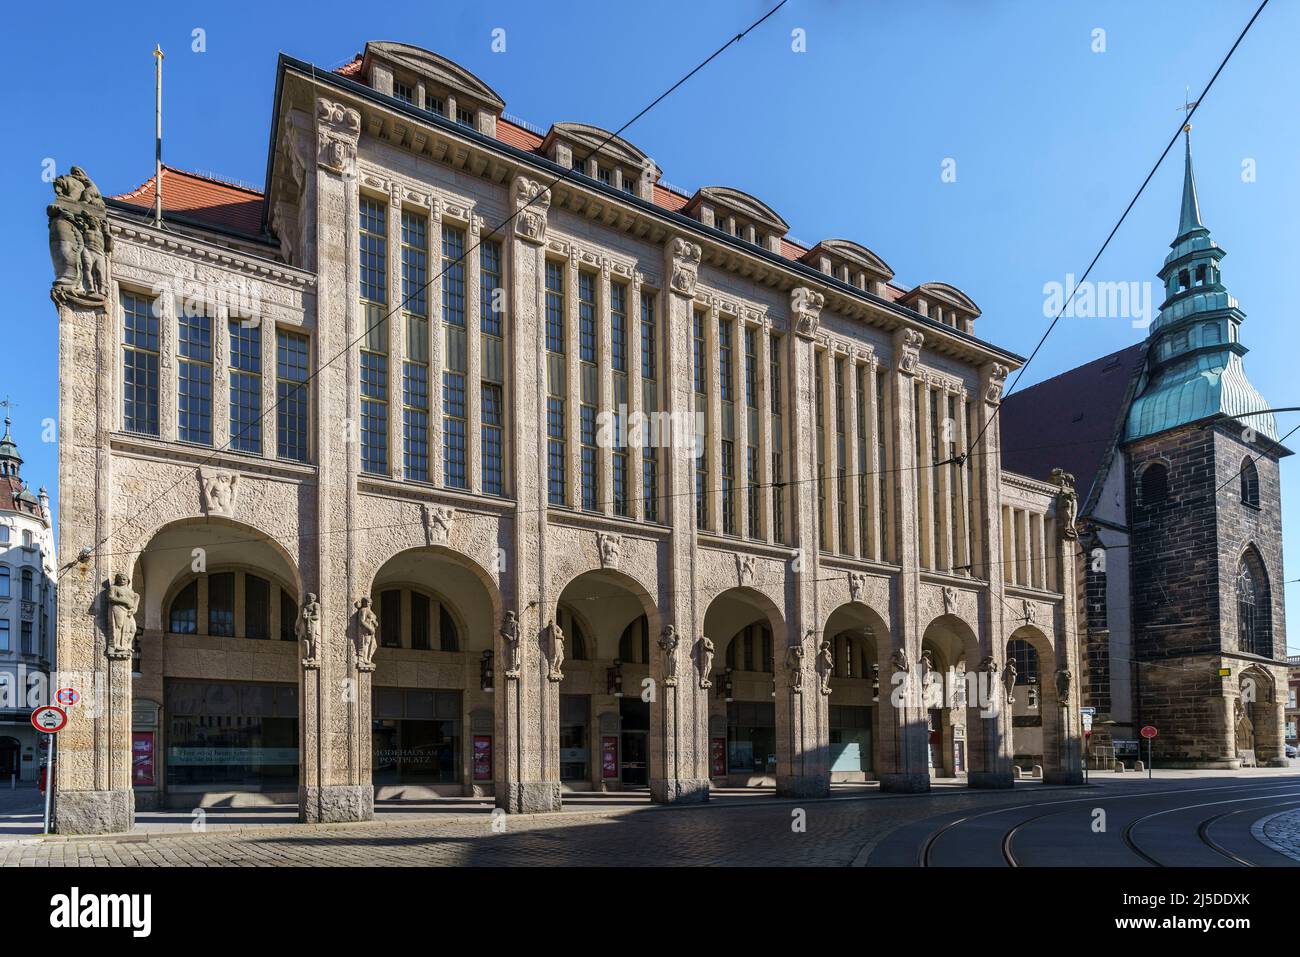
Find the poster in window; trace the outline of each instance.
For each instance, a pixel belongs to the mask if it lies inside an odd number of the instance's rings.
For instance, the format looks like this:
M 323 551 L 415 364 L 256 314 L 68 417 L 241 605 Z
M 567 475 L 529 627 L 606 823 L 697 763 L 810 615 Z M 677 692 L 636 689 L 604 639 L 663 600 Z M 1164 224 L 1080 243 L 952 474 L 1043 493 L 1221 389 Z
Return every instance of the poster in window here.
M 602 736 L 602 778 L 616 778 L 618 774 L 618 737 L 613 735 Z
M 726 738 L 720 736 L 711 738 L 711 776 L 716 777 L 724 777 L 726 773 Z
M 154 786 L 155 780 L 154 732 L 150 731 L 132 732 L 132 782 L 134 786 Z
M 492 768 L 492 735 L 473 735 L 473 780 L 478 781 L 489 781 L 493 779 Z

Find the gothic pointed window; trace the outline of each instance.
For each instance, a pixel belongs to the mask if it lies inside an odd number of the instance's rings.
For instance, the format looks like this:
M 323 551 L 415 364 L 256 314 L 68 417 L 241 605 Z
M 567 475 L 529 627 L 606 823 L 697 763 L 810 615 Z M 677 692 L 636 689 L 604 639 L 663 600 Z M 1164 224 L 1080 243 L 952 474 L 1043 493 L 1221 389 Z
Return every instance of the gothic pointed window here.
M 1240 473 L 1240 491 L 1242 504 L 1258 509 L 1260 505 L 1259 500 L 1259 482 L 1257 469 L 1252 459 L 1248 457 L 1244 460 Z
M 1141 474 L 1141 503 L 1144 508 L 1149 508 L 1164 502 L 1168 496 L 1168 471 L 1166 467 L 1160 464 L 1152 464 Z
M 1245 653 L 1272 657 L 1270 602 L 1266 575 L 1256 555 L 1252 552 L 1243 557 L 1238 569 L 1236 585 L 1237 594 L 1238 640 L 1238 650 Z

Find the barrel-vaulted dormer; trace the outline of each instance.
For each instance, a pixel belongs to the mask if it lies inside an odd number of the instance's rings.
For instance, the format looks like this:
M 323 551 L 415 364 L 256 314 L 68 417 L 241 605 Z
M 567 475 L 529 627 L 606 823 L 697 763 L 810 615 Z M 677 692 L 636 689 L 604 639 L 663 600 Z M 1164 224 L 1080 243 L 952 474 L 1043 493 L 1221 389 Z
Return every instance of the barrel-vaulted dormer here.
M 629 142 L 595 126 L 573 122 L 554 124 L 547 133 L 538 151 L 562 167 L 575 170 L 601 182 L 650 202 L 654 201 L 653 188 L 663 173 L 644 152 Z
M 438 114 L 489 135 L 495 135 L 496 122 L 504 108 L 504 101 L 493 89 L 472 73 L 450 60 L 427 50 L 407 44 L 387 41 L 369 41 L 362 56 L 358 77 L 372 88 L 424 110 Z
M 852 285 L 864 291 L 884 296 L 884 286 L 892 280 L 894 273 L 891 267 L 875 253 L 860 244 L 845 239 L 829 239 L 820 242 L 801 257 L 801 261 L 827 275 Z
M 930 282 L 919 285 L 905 294 L 898 302 L 924 316 L 968 334 L 973 334 L 973 322 L 981 313 L 979 307 L 963 292 L 955 287 L 941 282 Z
M 702 223 L 779 254 L 781 253 L 781 239 L 790 231 L 786 221 L 762 201 L 742 191 L 726 187 L 712 186 L 700 188 L 682 209 L 682 213 L 696 219 Z

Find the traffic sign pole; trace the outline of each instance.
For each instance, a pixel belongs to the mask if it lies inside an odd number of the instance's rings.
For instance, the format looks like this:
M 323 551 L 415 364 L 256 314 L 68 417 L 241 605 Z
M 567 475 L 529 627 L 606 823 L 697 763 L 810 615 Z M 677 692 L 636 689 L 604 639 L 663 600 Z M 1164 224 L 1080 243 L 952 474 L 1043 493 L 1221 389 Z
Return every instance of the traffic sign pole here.
M 62 708 L 52 705 L 44 705 L 33 710 L 30 719 L 32 726 L 47 736 L 47 755 L 45 779 L 44 833 L 50 833 L 51 819 L 51 798 L 54 785 L 54 764 L 56 749 L 55 741 L 57 733 L 67 724 L 67 714 Z M 74 696 L 72 703 L 76 700 Z
M 1158 729 L 1153 725 L 1146 725 L 1140 729 L 1140 735 L 1148 741 L 1148 760 L 1147 765 L 1149 781 L 1153 776 L 1152 774 L 1153 770 L 1152 764 L 1153 760 L 1153 740 L 1158 734 Z
M 51 826 L 51 817 L 52 795 L 54 784 L 54 765 L 56 734 L 50 732 L 47 736 L 48 745 L 47 750 L 46 779 L 44 814 L 44 833 L 49 835 Z

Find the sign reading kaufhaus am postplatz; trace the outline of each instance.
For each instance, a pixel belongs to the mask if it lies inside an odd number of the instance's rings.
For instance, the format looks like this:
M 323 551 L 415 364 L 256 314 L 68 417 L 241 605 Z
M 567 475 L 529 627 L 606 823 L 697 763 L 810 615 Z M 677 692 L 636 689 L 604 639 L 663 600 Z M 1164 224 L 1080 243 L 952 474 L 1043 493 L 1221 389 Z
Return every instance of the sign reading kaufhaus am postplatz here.
M 996 455 L 959 455 L 983 429 L 996 449 L 1002 384 L 1021 359 L 976 337 L 977 305 L 950 284 L 897 285 L 886 261 L 855 239 L 795 244 L 780 213 L 730 186 L 677 193 L 637 145 L 576 121 L 539 132 L 503 115 L 504 100 L 484 82 L 438 54 L 397 43 L 373 43 L 335 72 L 281 56 L 264 193 L 168 167 L 137 190 L 106 199 L 81 168 L 59 178 L 49 213 L 61 347 L 60 541 L 59 664 L 101 687 L 99 720 L 72 715 L 60 738 L 56 827 L 65 833 L 129 829 L 135 807 L 291 801 L 305 822 L 368 819 L 375 799 L 477 794 L 513 813 L 556 809 L 569 791 L 643 790 L 653 802 L 706 801 L 711 786 L 774 786 L 782 795 L 823 796 L 832 781 L 878 780 L 888 790 L 923 791 L 936 776 L 1007 788 L 1021 750 L 1059 781 L 1080 776 L 1074 594 L 1073 490 L 1069 479 L 1004 474 Z M 1006 677 L 1009 641 L 1031 647 L 1043 679 L 1032 745 L 1016 746 Z

